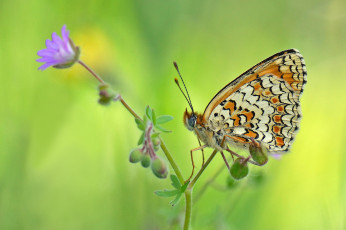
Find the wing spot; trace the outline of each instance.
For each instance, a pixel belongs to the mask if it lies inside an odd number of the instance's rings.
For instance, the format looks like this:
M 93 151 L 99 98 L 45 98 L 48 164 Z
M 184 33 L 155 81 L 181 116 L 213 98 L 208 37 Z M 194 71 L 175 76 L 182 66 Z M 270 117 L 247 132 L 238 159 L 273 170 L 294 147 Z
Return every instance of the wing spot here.
M 284 146 L 284 141 L 282 137 L 276 136 L 275 138 L 277 146 L 281 147 Z
M 281 113 L 282 112 L 284 112 L 284 106 L 280 105 L 282 106 L 278 106 L 277 109 L 277 111 Z

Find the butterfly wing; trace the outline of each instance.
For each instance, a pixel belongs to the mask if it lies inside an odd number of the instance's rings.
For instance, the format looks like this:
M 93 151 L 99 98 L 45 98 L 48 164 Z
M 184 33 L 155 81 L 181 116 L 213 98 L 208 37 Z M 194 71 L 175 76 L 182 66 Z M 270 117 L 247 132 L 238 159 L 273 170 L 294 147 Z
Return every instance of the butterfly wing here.
M 212 127 L 222 131 L 224 135 L 228 135 L 238 142 L 247 143 L 253 138 L 267 147 L 272 152 L 280 152 L 288 150 L 298 130 L 301 117 L 300 103 L 299 99 L 306 81 L 306 71 L 304 59 L 297 49 L 290 49 L 276 54 L 266 59 L 253 67 L 241 75 L 222 89 L 209 103 L 203 115 L 203 120 L 210 122 Z

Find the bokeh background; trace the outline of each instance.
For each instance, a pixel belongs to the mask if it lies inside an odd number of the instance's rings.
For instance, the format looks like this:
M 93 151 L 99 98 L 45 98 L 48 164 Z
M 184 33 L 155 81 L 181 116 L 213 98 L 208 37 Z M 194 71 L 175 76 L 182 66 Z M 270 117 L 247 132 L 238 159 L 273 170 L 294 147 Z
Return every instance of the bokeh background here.
M 191 169 L 189 150 L 199 145 L 195 136 L 183 127 L 182 116 L 187 104 L 172 80 L 177 76 L 172 64 L 173 59 L 178 62 L 190 93 L 196 111 L 203 112 L 210 99 L 226 84 L 258 62 L 279 51 L 290 48 L 298 48 L 305 58 L 308 74 L 308 82 L 301 100 L 303 115 L 300 131 L 291 151 L 280 160 L 272 159 L 264 168 L 252 167 L 250 176 L 227 189 L 226 183 L 229 173 L 224 169 L 194 205 L 193 229 L 345 229 L 346 205 L 346 138 L 345 134 L 346 122 L 346 2 L 342 0 L 290 0 L 280 1 L 146 0 L 85 1 L 77 0 L 46 1 L 0 0 L 0 7 L 0 199 L 0 229 L 52 230 L 99 229 L 180 229 L 181 216 L 184 200 L 177 207 L 171 207 L 168 199 L 157 197 L 153 191 L 170 188 L 170 181 L 157 179 L 150 170 L 128 163 L 128 153 L 135 147 L 140 133 L 129 113 L 118 102 L 106 108 L 97 103 L 97 83 L 80 65 L 66 70 L 49 69 L 39 72 L 36 52 L 44 47 L 44 41 L 66 24 L 74 41 L 82 50 L 81 58 L 93 68 L 120 93 L 138 113 L 143 114 L 146 105 L 151 105 L 158 114 L 170 114 L 176 118 L 165 126 L 174 132 L 162 136 L 186 178 Z M 217 156 L 199 180 L 194 190 L 194 195 L 223 165 L 221 157 Z M 202 161 L 196 156 L 197 166 Z M 210 148 L 205 155 L 212 153 Z

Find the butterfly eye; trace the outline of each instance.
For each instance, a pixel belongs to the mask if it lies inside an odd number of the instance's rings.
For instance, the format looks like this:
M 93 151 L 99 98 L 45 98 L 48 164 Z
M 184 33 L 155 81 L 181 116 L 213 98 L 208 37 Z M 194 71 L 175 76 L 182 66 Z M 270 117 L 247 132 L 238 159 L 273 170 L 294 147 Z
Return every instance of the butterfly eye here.
M 196 122 L 196 117 L 193 113 L 188 119 L 188 128 L 189 130 L 193 130 L 195 126 Z

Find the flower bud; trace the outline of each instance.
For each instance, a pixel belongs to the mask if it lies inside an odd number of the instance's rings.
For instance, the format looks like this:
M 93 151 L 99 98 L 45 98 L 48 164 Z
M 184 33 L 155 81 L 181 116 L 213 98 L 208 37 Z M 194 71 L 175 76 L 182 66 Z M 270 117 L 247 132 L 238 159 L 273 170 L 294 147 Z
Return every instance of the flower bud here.
M 259 163 L 257 164 L 261 166 L 265 164 L 266 164 L 268 160 L 267 150 L 263 145 L 253 142 L 255 143 L 250 144 L 249 147 L 249 151 L 252 158 L 254 162 Z
M 159 137 L 154 137 L 153 139 L 152 137 L 152 142 L 154 145 L 155 146 L 159 146 L 161 142 Z
M 248 165 L 247 163 L 248 159 L 241 158 L 237 158 L 232 165 L 230 169 L 230 173 L 233 178 L 237 180 L 241 179 L 248 175 L 249 170 Z
M 160 148 L 160 147 L 161 146 L 157 145 L 158 146 L 154 145 L 154 149 L 156 153 Z
M 141 160 L 143 156 L 143 154 L 140 149 L 136 149 L 132 150 L 129 157 L 129 161 L 132 163 L 136 163 L 140 161 L 141 161 Z
M 103 105 L 109 105 L 111 101 L 112 101 L 115 96 L 115 93 L 108 84 L 102 84 L 100 85 L 99 86 L 99 94 L 100 98 L 99 98 L 98 102 Z
M 149 155 L 150 154 L 147 154 L 143 155 L 143 156 L 141 160 L 141 165 L 145 168 L 149 167 L 151 163 L 151 159 Z
M 168 174 L 168 170 L 165 161 L 158 157 L 157 158 L 153 160 L 151 167 L 153 172 L 155 176 L 162 179 L 167 177 Z

